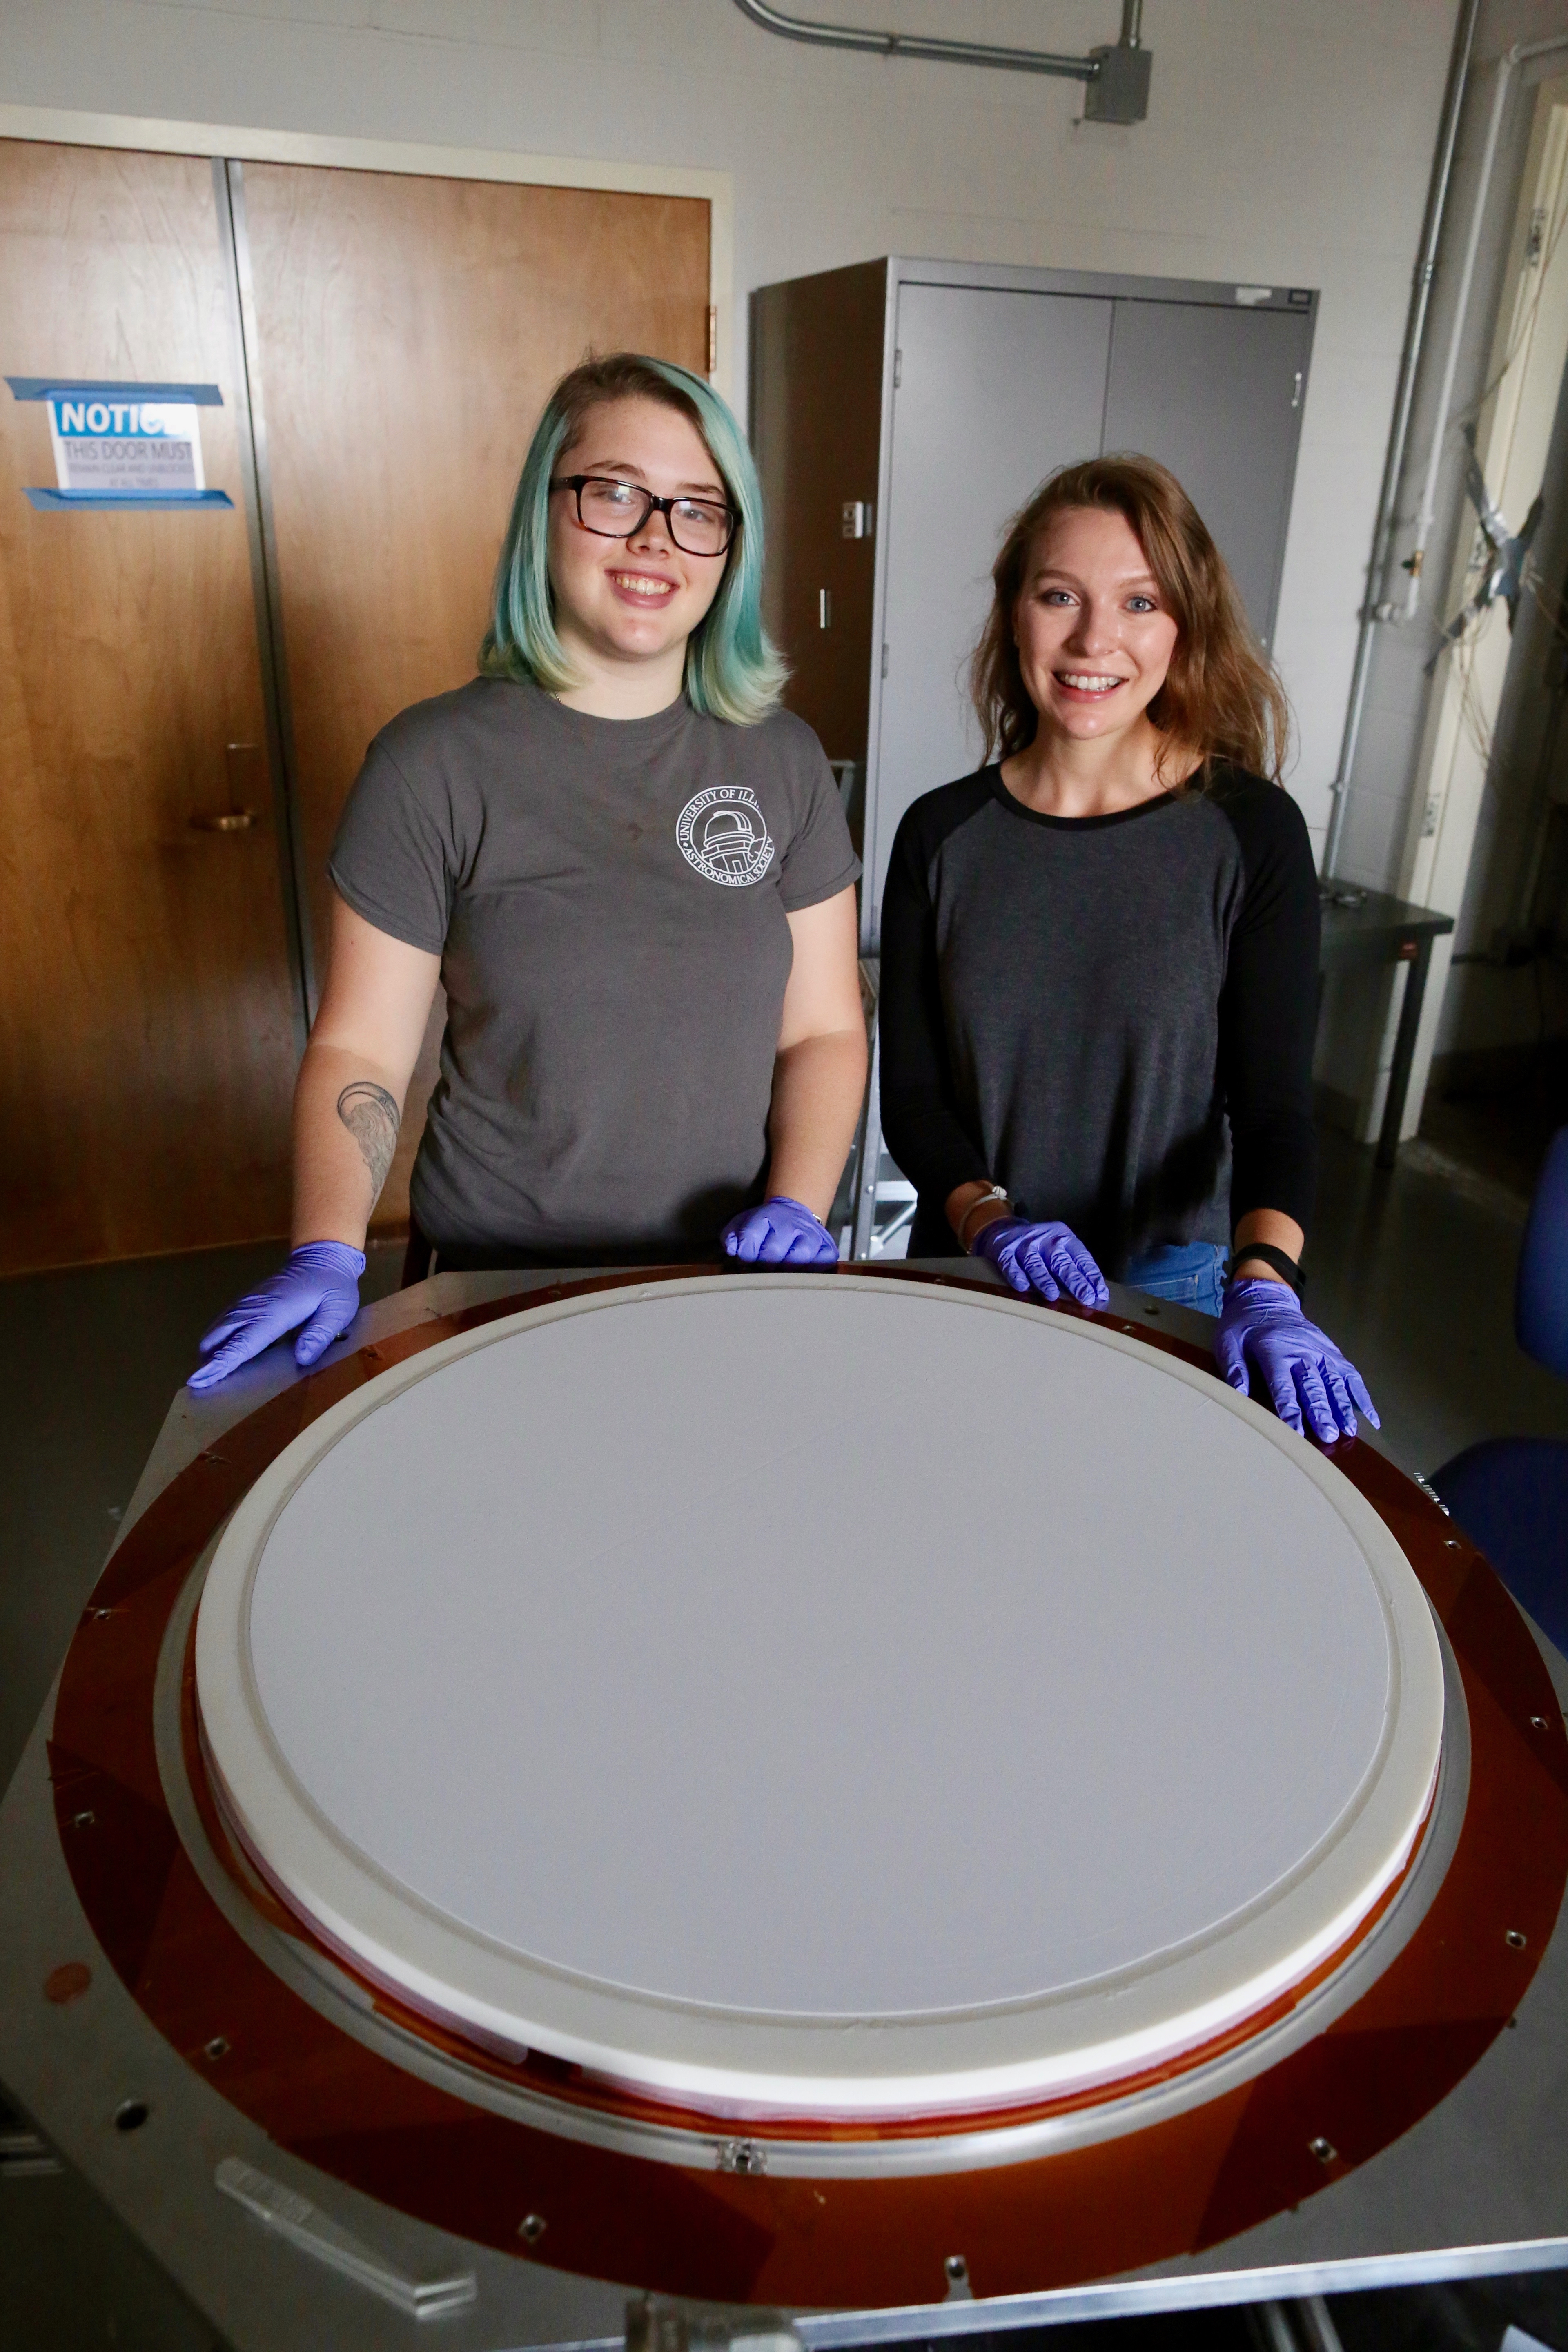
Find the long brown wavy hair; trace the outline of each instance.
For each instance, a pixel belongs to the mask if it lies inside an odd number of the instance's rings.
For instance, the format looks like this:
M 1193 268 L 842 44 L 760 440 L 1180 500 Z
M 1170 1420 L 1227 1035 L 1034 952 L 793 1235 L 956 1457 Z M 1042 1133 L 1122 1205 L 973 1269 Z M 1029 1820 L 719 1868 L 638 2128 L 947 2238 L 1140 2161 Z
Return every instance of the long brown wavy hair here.
M 1072 509 L 1099 509 L 1122 514 L 1137 539 L 1179 632 L 1167 677 L 1147 713 L 1164 739 L 1159 758 L 1200 755 L 1201 763 L 1188 782 L 1201 789 L 1215 762 L 1228 761 L 1279 782 L 1289 747 L 1289 707 L 1277 672 L 1258 643 L 1227 567 L 1191 499 L 1168 469 L 1141 455 L 1111 455 L 1058 469 L 1010 520 L 993 570 L 994 601 L 970 667 L 971 693 L 984 737 L 985 761 L 1019 753 L 1034 739 L 1039 717 L 1024 684 L 1015 632 L 1017 608 L 1034 545 L 1056 516 Z

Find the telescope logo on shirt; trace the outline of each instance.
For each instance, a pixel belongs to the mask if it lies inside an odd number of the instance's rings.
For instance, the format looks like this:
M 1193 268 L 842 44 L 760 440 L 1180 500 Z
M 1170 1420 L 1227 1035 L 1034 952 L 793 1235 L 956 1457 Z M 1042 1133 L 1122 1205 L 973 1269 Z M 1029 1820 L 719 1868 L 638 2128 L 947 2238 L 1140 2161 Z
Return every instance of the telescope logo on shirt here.
M 725 786 L 706 789 L 694 796 L 681 812 L 675 829 L 678 845 L 688 862 L 707 879 L 723 887 L 746 887 L 763 879 L 773 858 L 774 847 L 755 794 L 747 788 Z

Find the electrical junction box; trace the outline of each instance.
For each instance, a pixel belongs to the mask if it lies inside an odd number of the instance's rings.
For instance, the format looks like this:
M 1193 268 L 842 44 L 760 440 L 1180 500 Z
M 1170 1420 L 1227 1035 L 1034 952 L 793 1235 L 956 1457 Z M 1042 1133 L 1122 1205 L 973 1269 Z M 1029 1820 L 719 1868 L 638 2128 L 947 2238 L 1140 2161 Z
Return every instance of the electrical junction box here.
M 1087 83 L 1083 120 L 1104 124 L 1131 124 L 1147 119 L 1152 66 L 1152 50 L 1121 44 L 1094 48 L 1089 53 L 1100 68 L 1094 79 Z

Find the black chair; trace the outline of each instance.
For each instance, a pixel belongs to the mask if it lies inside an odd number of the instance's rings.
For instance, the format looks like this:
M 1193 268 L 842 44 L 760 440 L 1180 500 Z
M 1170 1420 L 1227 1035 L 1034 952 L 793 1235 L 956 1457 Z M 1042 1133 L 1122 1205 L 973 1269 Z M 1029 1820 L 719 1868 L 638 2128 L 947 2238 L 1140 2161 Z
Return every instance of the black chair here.
M 1454 1518 L 1483 1552 L 1513 1594 L 1559 1648 L 1568 1652 L 1568 1440 L 1521 1437 L 1485 1440 L 1464 1450 L 1435 1474 L 1430 1484 Z M 1568 1379 L 1568 1129 L 1565 1126 L 1552 1139 L 1535 1192 L 1521 1255 L 1515 1295 L 1515 1331 L 1521 1348 L 1563 1379 Z

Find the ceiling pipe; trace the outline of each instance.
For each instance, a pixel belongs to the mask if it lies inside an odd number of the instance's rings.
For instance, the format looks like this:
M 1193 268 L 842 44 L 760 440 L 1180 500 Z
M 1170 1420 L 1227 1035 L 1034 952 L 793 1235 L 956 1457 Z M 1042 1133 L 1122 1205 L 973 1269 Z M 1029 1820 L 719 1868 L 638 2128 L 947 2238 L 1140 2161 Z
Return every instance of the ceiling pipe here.
M 1422 352 L 1458 135 L 1481 0 L 1467 0 L 1455 43 L 1400 366 L 1393 424 L 1382 482 L 1337 776 L 1330 787 L 1333 803 L 1321 865 L 1324 878 L 1334 877 L 1351 794 L 1351 783 L 1370 675 L 1373 629 L 1380 614 L 1380 596 L 1395 527 L 1395 508 L 1408 441 L 1416 375 Z
M 1126 122 L 1145 119 L 1151 56 L 1142 46 L 1142 0 L 1123 0 L 1121 34 L 1118 42 L 1081 57 L 843 25 L 792 16 L 765 0 L 734 0 L 743 15 L 769 33 L 805 43 L 879 55 L 984 67 L 1077 79 L 1089 87 L 1085 120 Z

